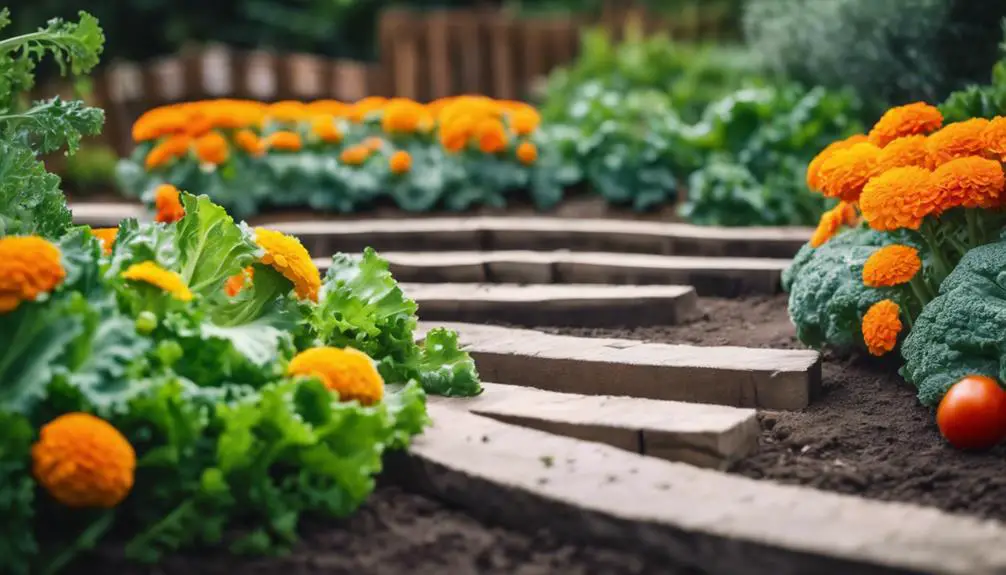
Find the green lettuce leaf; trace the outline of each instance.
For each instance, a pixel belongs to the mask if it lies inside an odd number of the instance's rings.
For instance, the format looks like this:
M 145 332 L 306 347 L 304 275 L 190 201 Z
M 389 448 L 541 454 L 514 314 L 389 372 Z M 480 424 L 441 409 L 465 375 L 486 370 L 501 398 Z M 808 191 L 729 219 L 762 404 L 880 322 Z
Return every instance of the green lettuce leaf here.
M 219 294 L 226 279 L 238 273 L 253 262 L 261 251 L 254 241 L 252 231 L 244 223 L 237 225 L 221 206 L 213 204 L 207 196 L 194 197 L 183 193 L 182 200 L 186 215 L 177 224 L 177 239 L 180 273 L 192 291 L 205 297 Z

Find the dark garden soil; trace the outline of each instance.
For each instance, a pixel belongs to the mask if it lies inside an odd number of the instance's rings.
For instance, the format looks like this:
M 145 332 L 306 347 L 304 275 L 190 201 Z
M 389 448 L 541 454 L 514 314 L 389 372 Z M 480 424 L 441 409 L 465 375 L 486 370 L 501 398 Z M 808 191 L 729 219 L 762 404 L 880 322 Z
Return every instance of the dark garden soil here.
M 736 464 L 730 472 L 754 478 L 807 486 L 880 500 L 915 503 L 1006 522 L 1006 444 L 986 454 L 958 452 L 943 441 L 936 427 L 933 411 L 918 404 L 914 390 L 896 374 L 897 364 L 863 357 L 837 357 L 826 353 L 823 364 L 823 393 L 811 406 L 800 412 L 761 412 L 759 418 L 763 430 L 760 452 Z M 705 316 L 687 325 L 623 329 L 575 329 L 537 328 L 557 333 L 585 336 L 628 338 L 658 342 L 715 346 L 728 345 L 768 348 L 801 348 L 788 318 L 785 296 L 734 300 L 704 299 L 700 303 Z
M 665 561 L 650 562 L 638 556 L 606 549 L 567 544 L 553 533 L 531 531 L 522 533 L 485 525 L 465 514 L 434 501 L 393 487 L 384 487 L 374 493 L 366 505 L 352 517 L 340 523 L 304 525 L 302 542 L 288 556 L 276 558 L 237 559 L 225 552 L 171 557 L 154 567 L 142 567 L 125 562 L 106 552 L 74 569 L 73 575 L 100 573 L 123 575 L 305 575 L 309 574 L 342 575 L 545 575 L 554 574 L 611 575 L 636 574 L 703 575 L 697 571 L 674 567 Z

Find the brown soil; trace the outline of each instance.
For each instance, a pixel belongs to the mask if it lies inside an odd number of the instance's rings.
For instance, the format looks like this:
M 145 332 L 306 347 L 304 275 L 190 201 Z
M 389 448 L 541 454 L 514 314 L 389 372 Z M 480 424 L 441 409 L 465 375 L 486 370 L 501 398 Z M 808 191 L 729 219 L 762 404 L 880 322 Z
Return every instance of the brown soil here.
M 964 453 L 949 446 L 940 436 L 931 410 L 918 404 L 914 390 L 896 374 L 896 364 L 861 357 L 843 358 L 825 353 L 823 365 L 823 395 L 802 412 L 761 412 L 759 418 L 763 429 L 760 452 L 736 464 L 731 472 L 754 478 L 807 486 L 880 500 L 917 503 L 946 510 L 1006 521 L 1006 444 L 988 453 Z M 737 300 L 704 299 L 700 304 L 705 316 L 687 325 L 628 329 L 538 329 L 574 335 L 639 339 L 657 342 L 783 348 L 803 347 L 796 339 L 786 311 L 786 296 Z
M 244 575 L 372 574 L 389 575 L 473 575 L 622 574 L 661 573 L 669 575 L 702 575 L 696 571 L 648 561 L 638 556 L 592 546 L 588 547 L 564 543 L 561 538 L 547 532 L 519 533 L 486 525 L 461 512 L 425 498 L 387 486 L 374 493 L 366 505 L 349 519 L 333 524 L 305 525 L 302 542 L 288 556 L 275 558 L 238 559 L 224 552 L 170 557 L 153 568 L 128 563 L 110 553 L 100 555 L 75 569 L 72 573 L 115 573 L 119 575 L 208 575 L 240 573 Z

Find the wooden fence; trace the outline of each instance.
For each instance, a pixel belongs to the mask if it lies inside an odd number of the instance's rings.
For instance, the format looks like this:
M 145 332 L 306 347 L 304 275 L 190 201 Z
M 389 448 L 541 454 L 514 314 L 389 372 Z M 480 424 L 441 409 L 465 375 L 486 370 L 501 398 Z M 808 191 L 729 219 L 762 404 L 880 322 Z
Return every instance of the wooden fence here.
M 105 140 L 122 155 L 131 151 L 130 125 L 143 111 L 167 103 L 208 98 L 247 98 L 265 101 L 330 98 L 352 101 L 368 95 L 401 96 L 424 101 L 451 95 L 477 93 L 499 98 L 524 98 L 533 83 L 557 67 L 570 63 L 578 55 L 580 31 L 586 26 L 602 26 L 618 39 L 629 21 L 642 23 L 645 33 L 663 31 L 682 41 L 709 40 L 731 35 L 723 26 L 728 14 L 695 10 L 673 21 L 646 14 L 637 9 L 608 9 L 597 19 L 589 20 L 570 16 L 524 19 L 500 10 L 460 10 L 415 12 L 394 8 L 383 13 L 379 22 L 379 62 L 373 63 L 327 58 L 306 54 L 276 54 L 264 51 L 238 52 L 224 46 L 210 46 L 143 63 L 112 62 L 95 75 L 92 103 L 106 109 Z M 39 90 L 41 96 L 52 96 L 52 85 Z

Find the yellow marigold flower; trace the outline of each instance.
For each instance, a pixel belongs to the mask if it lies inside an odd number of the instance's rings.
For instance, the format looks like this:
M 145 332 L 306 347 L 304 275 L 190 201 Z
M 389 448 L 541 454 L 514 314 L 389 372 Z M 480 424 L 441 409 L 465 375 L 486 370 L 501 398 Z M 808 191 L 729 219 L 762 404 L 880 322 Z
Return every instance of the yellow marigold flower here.
M 506 148 L 508 141 L 505 129 L 501 121 L 495 118 L 487 118 L 478 124 L 476 131 L 480 151 L 487 154 L 492 154 L 501 152 Z
M 353 123 L 360 123 L 364 121 L 369 114 L 381 110 L 385 105 L 388 99 L 381 97 L 373 96 L 364 98 L 349 107 L 346 115 Z
M 870 180 L 859 199 L 859 206 L 865 219 L 873 229 L 881 231 L 891 231 L 902 228 L 918 229 L 924 217 L 942 212 L 941 197 L 930 172 L 923 168 L 910 166 L 892 169 Z
M 227 160 L 229 153 L 228 144 L 224 137 L 217 131 L 210 131 L 196 140 L 195 146 L 196 153 L 201 162 L 209 164 L 218 165 L 223 163 Z
M 429 118 L 429 113 L 423 105 L 411 100 L 402 98 L 396 98 L 389 101 L 384 109 L 382 119 L 382 130 L 387 133 L 415 133 Z
M 174 134 L 156 145 L 150 150 L 145 158 L 145 166 L 147 170 L 152 170 L 162 166 L 175 159 L 184 156 L 188 151 L 192 141 L 191 137 L 186 134 Z
M 121 273 L 121 277 L 126 280 L 145 283 L 158 288 L 180 301 L 190 301 L 194 297 L 180 275 L 173 271 L 164 269 L 152 261 L 145 261 L 140 263 L 132 265 Z
M 929 136 L 926 143 L 929 154 L 930 167 L 935 168 L 953 159 L 968 156 L 979 156 L 983 154 L 984 150 L 983 136 L 985 129 L 989 124 L 989 120 L 982 118 L 973 118 L 965 121 L 950 124 Z
M 878 156 L 877 172 L 882 173 L 894 168 L 909 166 L 927 167 L 929 162 L 929 156 L 926 144 L 927 136 L 923 135 L 911 135 L 893 140 L 881 150 Z
M 371 153 L 370 149 L 368 147 L 361 145 L 356 145 L 344 149 L 340 155 L 340 159 L 344 164 L 355 166 L 362 165 L 367 160 Z
M 843 150 L 850 148 L 856 144 L 869 141 L 866 135 L 858 134 L 842 140 L 834 142 L 825 147 L 810 163 L 807 168 L 806 181 L 809 189 L 816 191 L 821 191 L 820 171 L 821 166 L 837 152 Z
M 332 116 L 321 116 L 313 119 L 311 125 L 312 132 L 322 142 L 335 144 L 341 142 L 343 135 L 336 125 Z
M 117 236 L 118 228 L 93 228 L 89 230 L 91 234 L 98 239 L 102 246 L 104 252 L 107 256 L 112 253 L 114 243 Z
M 56 501 L 69 507 L 80 508 L 111 508 L 122 502 L 133 488 L 136 464 L 135 451 L 126 438 L 108 422 L 89 414 L 77 412 L 62 415 L 41 427 L 39 439 L 32 447 L 33 474 L 38 481 Z
M 927 134 L 939 129 L 943 122 L 943 117 L 937 107 L 921 102 L 910 104 L 889 109 L 877 122 L 869 133 L 869 141 L 879 147 L 884 147 L 893 140 L 907 136 L 919 134 Z
M 319 271 L 313 262 L 310 255 L 298 239 L 280 232 L 259 227 L 255 229 L 257 244 L 266 251 L 260 262 L 272 267 L 293 283 L 296 294 L 299 298 L 317 301 L 321 283 L 321 279 Z
M 846 202 L 856 202 L 868 181 L 877 173 L 877 165 L 880 149 L 871 143 L 864 142 L 856 144 L 846 149 L 835 152 L 822 164 L 818 175 L 822 192 L 825 196 L 839 199 Z
M 300 151 L 302 147 L 302 141 L 300 136 L 296 132 L 288 131 L 277 131 L 266 137 L 266 148 L 294 152 Z
M 161 223 L 173 223 L 183 218 L 185 214 L 184 208 L 180 200 L 180 192 L 175 186 L 168 184 L 162 184 L 156 189 L 155 196 L 155 204 L 156 212 L 155 221 Z
M 247 282 L 252 280 L 254 276 L 254 268 L 250 266 L 230 277 L 225 283 L 224 289 L 226 294 L 230 297 L 235 297 L 243 289 Z
M 409 153 L 403 150 L 398 150 L 389 158 L 389 166 L 392 173 L 400 175 L 411 171 L 412 159 Z
M 309 108 L 303 102 L 288 100 L 276 102 L 268 106 L 265 114 L 267 118 L 282 122 L 292 123 L 306 119 L 310 114 Z
M 923 265 L 916 249 L 910 246 L 898 245 L 887 245 L 874 252 L 865 262 L 862 274 L 864 285 L 875 288 L 896 286 L 909 282 L 920 270 Z
M 900 317 L 900 308 L 893 300 L 885 299 L 872 305 L 864 316 L 862 324 L 862 333 L 870 354 L 877 356 L 881 356 L 891 351 L 896 347 L 898 337 L 902 329 L 902 323 Z
M 1006 161 L 1006 117 L 996 116 L 989 123 L 982 132 L 982 144 L 985 152 L 995 158 L 1001 161 Z
M 66 274 L 61 262 L 61 253 L 57 246 L 38 236 L 10 236 L 0 238 L 0 314 L 13 311 L 24 301 L 35 301 L 40 294 L 51 292 L 64 281 Z
M 319 347 L 305 350 L 294 357 L 289 364 L 287 372 L 289 376 L 311 376 L 319 378 L 327 388 L 337 392 L 341 401 L 358 401 L 364 405 L 371 405 L 382 400 L 384 392 L 384 383 L 372 359 L 364 353 L 352 348 Z
M 933 180 L 940 195 L 943 209 L 945 210 L 960 206 L 971 208 L 992 208 L 1001 205 L 1003 192 L 1006 182 L 1002 165 L 999 161 L 975 156 L 954 159 L 942 165 L 933 172 Z
M 266 143 L 254 132 L 247 129 L 242 129 L 235 133 L 235 141 L 236 145 L 248 154 L 254 156 L 260 156 L 264 154 L 266 150 Z
M 537 147 L 531 142 L 525 141 L 518 145 L 516 152 L 516 156 L 521 163 L 525 165 L 530 165 L 537 161 L 538 155 Z

